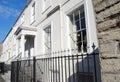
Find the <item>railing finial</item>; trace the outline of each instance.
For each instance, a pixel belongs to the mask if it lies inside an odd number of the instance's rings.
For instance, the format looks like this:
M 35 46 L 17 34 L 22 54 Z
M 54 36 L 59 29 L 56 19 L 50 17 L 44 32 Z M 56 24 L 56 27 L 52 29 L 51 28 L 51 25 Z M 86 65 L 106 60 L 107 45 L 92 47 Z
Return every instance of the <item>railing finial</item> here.
M 96 47 L 94 43 L 93 43 L 92 47 L 94 51 L 95 50 L 95 46 Z

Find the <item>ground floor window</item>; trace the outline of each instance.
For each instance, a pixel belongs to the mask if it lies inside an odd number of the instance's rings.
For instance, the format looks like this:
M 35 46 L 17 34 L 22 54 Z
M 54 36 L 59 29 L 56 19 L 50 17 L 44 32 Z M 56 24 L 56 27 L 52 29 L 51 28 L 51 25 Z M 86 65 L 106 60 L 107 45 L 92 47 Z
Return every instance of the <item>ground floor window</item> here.
M 87 52 L 87 44 L 86 29 L 85 14 L 84 10 L 84 6 L 81 6 L 81 7 L 72 12 L 72 15 L 71 13 L 69 17 L 70 19 L 70 26 L 69 24 L 70 28 L 70 31 L 71 45 L 72 48 L 77 48 L 78 50 L 78 52 Z
M 44 43 L 45 47 L 45 52 L 46 54 L 51 52 L 51 26 L 48 26 L 48 27 L 44 29 L 45 34 L 44 39 L 45 37 L 44 41 L 45 39 Z

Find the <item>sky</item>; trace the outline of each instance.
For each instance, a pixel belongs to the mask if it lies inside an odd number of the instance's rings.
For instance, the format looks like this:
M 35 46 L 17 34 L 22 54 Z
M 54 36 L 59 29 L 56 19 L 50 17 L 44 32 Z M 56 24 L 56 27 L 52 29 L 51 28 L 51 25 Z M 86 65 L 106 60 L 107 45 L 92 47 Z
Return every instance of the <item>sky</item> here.
M 3 41 L 10 30 L 15 23 L 15 22 L 20 14 L 24 8 L 27 1 L 28 0 L 0 0 L 0 42 L 2 42 Z

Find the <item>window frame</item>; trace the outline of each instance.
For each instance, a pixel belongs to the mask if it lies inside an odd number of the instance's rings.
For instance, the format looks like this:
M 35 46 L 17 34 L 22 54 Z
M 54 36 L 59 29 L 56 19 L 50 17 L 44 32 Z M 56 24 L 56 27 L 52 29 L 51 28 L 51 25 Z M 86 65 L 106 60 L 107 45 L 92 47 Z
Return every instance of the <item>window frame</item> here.
M 68 33 L 67 34 L 68 46 L 66 46 L 70 49 L 72 49 L 71 45 L 70 36 L 69 38 L 69 33 L 70 29 L 69 31 L 70 26 L 69 25 L 70 21 L 69 16 L 73 11 L 77 9 L 81 6 L 84 5 L 85 14 L 86 20 L 86 26 L 87 34 L 86 32 L 87 36 L 87 53 L 92 53 L 93 52 L 93 48 L 92 47 L 94 43 L 96 51 L 97 53 L 98 51 L 98 46 L 99 48 L 98 43 L 97 31 L 96 24 L 96 19 L 95 21 L 96 18 L 94 12 L 94 8 L 91 0 L 84 0 L 80 1 L 77 3 L 73 5 L 70 5 L 72 6 L 68 8 L 70 9 L 65 10 L 66 17 L 65 15 L 66 19 L 66 25 L 65 25 L 67 28 Z M 77 53 L 75 49 L 75 52 L 71 52 L 73 53 Z
M 81 5 L 81 6 L 75 9 L 68 15 L 69 17 L 69 27 L 70 33 L 69 31 L 70 43 L 71 47 L 74 47 L 74 49 L 77 49 L 77 52 L 82 53 L 86 53 L 87 51 L 87 32 L 86 23 L 86 19 L 84 5 Z M 85 21 L 83 27 L 85 28 L 82 28 L 82 23 L 80 22 L 82 22 Z M 82 15 L 80 14 L 83 14 L 83 17 L 81 17 Z M 78 27 L 77 25 L 76 21 L 77 23 L 78 21 Z M 78 18 L 75 17 L 78 16 Z M 81 46 L 80 44 L 81 42 Z
M 23 24 L 25 20 L 25 16 L 24 12 L 21 16 L 21 24 Z
M 35 1 L 31 6 L 31 13 L 30 11 L 31 16 L 30 19 L 31 17 L 30 21 L 31 25 L 35 20 Z
M 48 54 L 51 53 L 52 47 L 51 45 L 53 45 L 51 44 L 52 41 L 51 41 L 52 39 L 51 39 L 52 37 L 51 37 L 51 25 L 48 25 L 46 28 L 43 29 L 44 30 L 44 49 L 45 49 L 45 54 Z M 48 38 L 48 35 L 47 33 L 46 30 L 50 31 L 50 34 Z M 47 47 L 50 47 L 50 49 L 46 49 Z M 48 41 L 48 39 L 50 40 Z M 49 45 L 47 46 L 47 44 Z M 49 32 L 48 33 L 49 33 Z M 46 37 L 47 37 L 47 38 Z M 47 40 L 46 40 L 47 39 Z

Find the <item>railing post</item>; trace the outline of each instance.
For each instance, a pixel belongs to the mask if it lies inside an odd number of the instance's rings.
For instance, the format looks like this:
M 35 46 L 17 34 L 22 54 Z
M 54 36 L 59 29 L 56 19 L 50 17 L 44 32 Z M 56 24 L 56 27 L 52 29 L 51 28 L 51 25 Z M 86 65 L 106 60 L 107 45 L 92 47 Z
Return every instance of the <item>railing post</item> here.
M 95 78 L 95 82 L 97 82 L 97 71 L 96 67 L 97 69 L 96 64 L 96 58 L 95 47 L 96 47 L 94 43 L 93 44 L 92 46 L 93 50 L 93 54 L 92 52 L 94 64 L 94 72 Z
M 16 74 L 16 82 L 19 82 L 19 61 L 17 59 L 17 63 Z
M 97 69 L 96 64 L 96 54 L 97 53 L 93 52 L 94 60 L 94 66 L 95 78 L 95 82 L 97 82 L 97 70 L 96 67 Z
M 11 64 L 11 82 L 14 82 L 13 77 L 14 73 L 13 75 L 14 71 L 13 65 L 14 65 L 12 61 Z
M 3 76 L 4 75 L 5 69 L 5 63 L 3 63 L 3 70 L 2 68 L 3 72 Z
M 33 57 L 33 82 L 36 82 L 36 57 Z

